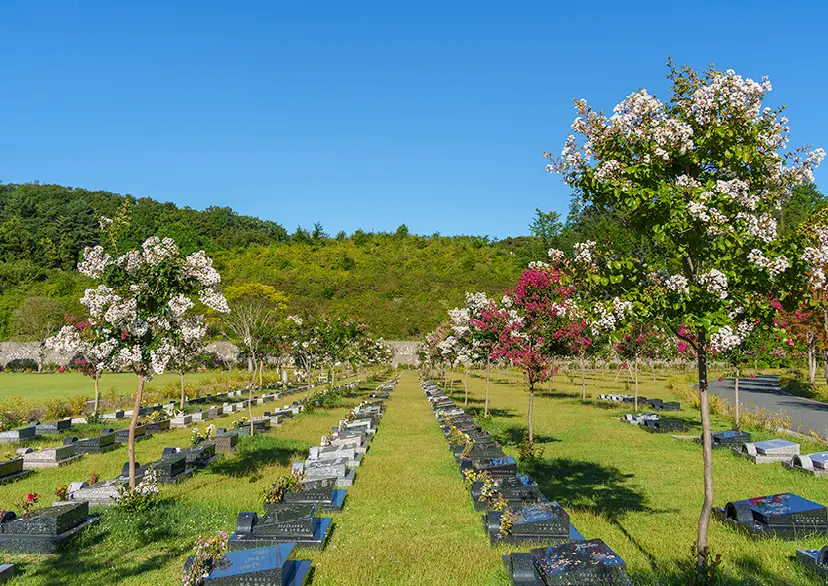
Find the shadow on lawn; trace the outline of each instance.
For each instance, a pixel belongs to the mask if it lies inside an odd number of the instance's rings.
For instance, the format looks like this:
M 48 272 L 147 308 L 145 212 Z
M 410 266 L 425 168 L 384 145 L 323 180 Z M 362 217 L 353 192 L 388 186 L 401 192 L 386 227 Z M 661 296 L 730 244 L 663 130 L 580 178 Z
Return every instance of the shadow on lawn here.
M 212 473 L 234 477 L 245 477 L 255 475 L 261 467 L 268 465 L 275 464 L 286 466 L 290 464 L 291 460 L 298 457 L 304 459 L 310 446 L 309 442 L 262 436 L 254 436 L 253 438 L 243 437 L 239 442 L 234 456 L 222 458 L 214 462 L 209 469 Z
M 488 429 L 492 437 L 503 445 L 520 446 L 523 441 L 524 434 L 526 431 L 526 426 L 509 426 L 511 427 L 500 429 Z M 535 443 L 539 444 L 554 443 L 562 441 L 551 436 L 535 433 L 534 438 Z
M 716 586 L 787 586 L 791 583 L 789 579 L 775 575 L 762 567 L 761 561 L 755 558 L 747 556 L 723 558 L 723 562 L 727 562 L 739 567 L 747 575 L 735 576 L 730 572 L 720 569 L 715 582 Z M 690 557 L 689 547 L 688 554 L 680 565 L 645 574 L 630 572 L 630 576 L 635 583 L 644 586 L 684 586 L 690 582 L 695 569 Z
M 494 418 L 513 418 L 517 416 L 515 411 L 511 409 L 490 408 L 489 409 L 489 415 Z M 482 417 L 484 412 L 484 407 L 472 406 L 465 409 L 467 414 L 473 417 Z
M 590 462 L 565 459 L 542 459 L 525 469 L 533 477 L 546 497 L 557 502 L 566 509 L 581 509 L 602 517 L 614 524 L 641 553 L 646 557 L 653 568 L 657 567 L 656 559 L 635 537 L 628 532 L 621 522 L 627 512 L 667 512 L 654 510 L 647 506 L 643 495 L 627 484 L 633 475 L 624 473 L 613 467 L 606 467 Z

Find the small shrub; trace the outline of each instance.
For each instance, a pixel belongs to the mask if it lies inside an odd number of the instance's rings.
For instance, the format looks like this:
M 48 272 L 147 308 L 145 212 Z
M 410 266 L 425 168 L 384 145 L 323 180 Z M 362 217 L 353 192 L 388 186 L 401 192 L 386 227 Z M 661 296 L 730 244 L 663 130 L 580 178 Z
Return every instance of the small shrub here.
M 27 358 L 17 358 L 8 362 L 5 367 L 5 372 L 37 372 L 38 368 L 37 362 L 33 359 Z
M 61 484 L 55 491 L 55 495 L 59 501 L 67 501 L 69 497 L 69 488 L 68 484 Z
M 191 562 L 186 566 L 182 579 L 182 586 L 202 586 L 204 577 L 214 568 L 223 568 L 222 560 L 228 549 L 229 533 L 221 531 L 215 537 L 209 538 L 199 536 L 196 541 Z
M 117 489 L 117 495 L 115 498 L 115 504 L 119 509 L 130 512 L 141 513 L 145 512 L 152 508 L 156 503 L 159 492 L 158 481 L 158 472 L 152 467 L 145 472 L 143 477 L 134 490 L 130 490 L 129 485 L 120 485 Z
M 519 453 L 519 460 L 522 464 L 530 466 L 541 459 L 543 454 L 544 448 L 541 446 L 537 446 L 533 439 L 530 442 L 528 431 L 524 431 Z
M 514 521 L 517 517 L 517 513 L 508 510 L 504 510 L 501 517 L 499 529 L 499 535 L 502 537 L 507 537 L 511 532 L 513 525 Z
M 700 553 L 696 542 L 691 546 L 691 554 L 689 557 L 689 567 L 686 572 L 685 578 L 687 586 L 714 586 L 720 582 L 719 578 L 721 559 L 721 554 L 713 554 L 709 547 L 705 547 Z M 699 565 L 699 558 L 701 558 L 701 562 Z
M 297 492 L 301 489 L 304 478 L 304 474 L 300 474 L 294 471 L 289 475 L 278 476 L 275 481 L 271 486 L 264 489 L 264 503 L 279 503 L 283 501 L 285 493 L 289 491 Z
M 36 510 L 40 495 L 37 493 L 28 493 L 23 501 L 18 505 L 22 511 L 22 517 L 27 519 L 31 517 L 34 511 Z
M 56 398 L 53 398 L 44 400 L 45 414 L 46 418 L 50 420 L 61 419 L 68 417 L 72 415 L 71 408 L 60 399 Z

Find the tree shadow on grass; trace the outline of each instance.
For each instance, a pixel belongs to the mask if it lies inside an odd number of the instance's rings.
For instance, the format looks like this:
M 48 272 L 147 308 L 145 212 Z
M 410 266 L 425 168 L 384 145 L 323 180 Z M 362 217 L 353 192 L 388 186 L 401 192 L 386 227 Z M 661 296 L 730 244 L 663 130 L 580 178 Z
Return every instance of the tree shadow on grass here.
M 737 576 L 720 568 L 713 583 L 717 586 L 789 586 L 791 582 L 790 577 L 780 577 L 763 568 L 759 560 L 745 556 L 723 560 L 739 567 L 744 571 L 743 575 Z M 634 582 L 643 586 L 685 586 L 690 583 L 696 568 L 690 558 L 690 550 L 688 546 L 686 559 L 678 564 L 673 564 L 669 567 L 659 568 L 656 572 L 643 574 L 631 571 L 630 575 Z
M 543 459 L 524 468 L 538 484 L 543 494 L 548 498 L 557 502 L 565 508 L 585 510 L 604 518 L 616 526 L 627 538 L 648 560 L 653 568 L 657 567 L 655 557 L 626 530 L 621 521 L 628 512 L 647 512 L 654 513 L 667 511 L 657 511 L 647 506 L 644 495 L 627 484 L 633 475 L 624 473 L 613 467 L 606 467 L 591 462 L 566 459 Z
M 490 408 L 488 409 L 490 417 L 495 418 L 513 418 L 517 416 L 515 411 L 511 409 Z M 484 413 L 484 407 L 472 406 L 465 409 L 467 414 L 473 417 L 482 417 Z
M 233 477 L 246 477 L 255 475 L 259 469 L 265 466 L 275 464 L 285 466 L 298 457 L 304 458 L 311 444 L 309 442 L 264 436 L 254 436 L 253 438 L 242 437 L 239 441 L 234 455 L 214 461 L 209 467 L 209 471 L 213 473 Z
M 536 390 L 536 397 L 542 398 L 561 399 L 580 399 L 582 395 L 580 392 L 573 391 L 541 390 Z
M 488 430 L 493 438 L 503 445 L 520 446 L 523 441 L 524 435 L 527 429 L 525 426 L 509 426 L 511 427 Z M 551 436 L 535 433 L 534 440 L 536 444 L 556 443 L 562 441 Z

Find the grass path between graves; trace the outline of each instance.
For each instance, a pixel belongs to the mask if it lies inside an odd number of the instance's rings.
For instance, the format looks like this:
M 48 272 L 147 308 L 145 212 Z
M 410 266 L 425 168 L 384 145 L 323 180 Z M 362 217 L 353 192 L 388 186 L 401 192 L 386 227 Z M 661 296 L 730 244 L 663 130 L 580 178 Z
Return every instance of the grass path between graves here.
M 488 543 L 479 514 L 475 513 L 453 457 L 414 373 L 405 372 L 391 399 L 378 431 L 357 474 L 354 486 L 350 488 L 343 512 L 335 515 L 335 529 L 326 550 L 314 557 L 313 586 L 343 585 L 483 585 L 507 583 L 499 555 Z
M 306 458 L 309 447 L 313 445 L 376 385 L 366 385 L 342 398 L 335 407 L 317 410 L 288 419 L 278 428 L 252 438 L 241 437 L 235 453 L 225 457 L 178 485 L 161 485 L 161 503 L 147 514 L 125 514 L 107 507 L 93 507 L 92 511 L 102 515 L 101 521 L 80 534 L 61 555 L 0 555 L 0 561 L 17 564 L 22 575 L 12 582 L 13 586 L 54 586 L 59 584 L 91 586 L 171 586 L 180 584 L 184 562 L 197 536 L 214 534 L 221 529 L 233 533 L 239 511 L 262 511 L 262 491 L 276 476 L 289 473 L 291 462 Z M 107 454 L 86 456 L 79 462 L 63 468 L 41 470 L 20 482 L 0 487 L 0 508 L 19 510 L 18 504 L 28 492 L 39 492 L 44 506 L 52 503 L 56 486 L 75 480 L 85 480 L 94 471 L 104 480 L 116 476 L 126 458 L 126 448 L 122 447 Z M 157 460 L 165 446 L 189 446 L 190 428 L 161 433 L 136 444 L 137 459 L 142 462 Z M 254 407 L 254 416 L 301 398 L 304 394 L 296 394 L 276 402 Z M 232 427 L 232 420 L 247 413 L 246 409 L 242 414 L 210 421 L 221 427 Z
M 537 442 L 544 448 L 543 459 L 531 472 L 548 498 L 559 502 L 570 514 L 573 522 L 587 538 L 601 538 L 625 560 L 635 585 L 658 586 L 679 586 L 689 583 L 683 573 L 694 540 L 702 498 L 702 458 L 700 444 L 647 433 L 632 425 L 622 423 L 617 419 L 632 408 L 599 406 L 581 401 L 579 376 L 573 385 L 560 375 L 550 387 L 536 394 L 534 423 Z M 713 520 L 709 537 L 714 552 L 722 554 L 721 584 L 730 586 L 811 585 L 821 584 L 794 561 L 796 548 L 818 548 L 828 543 L 828 538 L 810 538 L 789 542 L 774 539 L 754 541 L 742 533 Z M 785 469 L 779 464 L 755 465 L 724 450 L 714 450 L 714 506 L 723 506 L 729 501 L 789 491 L 828 505 L 828 481 Z M 498 373 L 489 395 L 494 418 L 483 426 L 504 445 L 505 450 L 517 459 L 519 443 L 527 424 L 528 391 L 515 373 Z M 630 392 L 623 377 L 616 383 L 613 374 L 593 374 L 588 378 L 588 392 L 593 396 L 606 392 Z M 661 374 L 654 382 L 650 376 L 641 382 L 641 396 L 677 400 Z M 482 414 L 485 381 L 477 372 L 469 378 L 470 396 L 467 412 Z M 694 409 L 687 408 L 667 415 L 685 418 L 690 426 L 689 434 L 700 434 L 699 413 Z M 754 441 L 786 436 L 750 428 Z M 454 383 L 455 400 L 463 407 L 462 380 Z M 713 431 L 731 428 L 728 422 L 714 416 Z M 801 440 L 802 453 L 820 450 L 817 444 Z

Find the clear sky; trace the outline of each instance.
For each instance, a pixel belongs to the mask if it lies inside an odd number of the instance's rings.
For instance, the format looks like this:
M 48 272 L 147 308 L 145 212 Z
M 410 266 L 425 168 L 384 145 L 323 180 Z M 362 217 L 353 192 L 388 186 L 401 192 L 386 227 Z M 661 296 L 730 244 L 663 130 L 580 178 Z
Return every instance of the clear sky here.
M 712 62 L 756 79 L 768 74 L 774 86 L 769 105 L 788 104 L 792 143 L 828 147 L 825 103 L 828 87 L 824 34 L 828 26 L 828 3 L 744 0 L 629 2 L 443 2 L 166 1 L 2 0 L 0 7 L 0 181 L 53 183 L 146 196 L 196 208 L 217 205 L 280 222 L 289 230 L 321 222 L 327 231 L 392 230 L 404 222 L 416 233 L 515 235 L 526 233 L 535 209 L 567 211 L 570 194 L 558 177 L 546 174 L 543 150 L 559 152 L 574 116 L 572 98 L 582 97 L 607 110 L 640 86 L 666 97 L 666 57 L 701 68 Z M 817 184 L 828 184 L 827 167 L 817 172 Z

